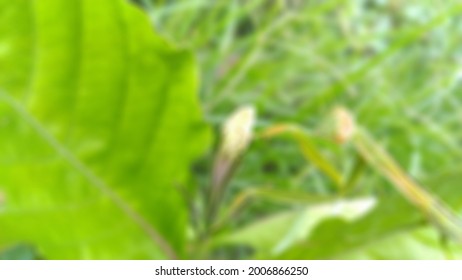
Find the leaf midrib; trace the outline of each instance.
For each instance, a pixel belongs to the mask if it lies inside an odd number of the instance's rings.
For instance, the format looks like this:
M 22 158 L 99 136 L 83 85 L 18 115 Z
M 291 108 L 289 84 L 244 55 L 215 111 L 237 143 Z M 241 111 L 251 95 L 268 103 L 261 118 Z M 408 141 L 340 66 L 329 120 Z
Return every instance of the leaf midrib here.
M 127 203 L 108 185 L 89 168 L 43 127 L 39 121 L 24 108 L 22 104 L 17 101 L 7 93 L 0 91 L 0 99 L 4 101 L 7 105 L 11 107 L 15 113 L 27 123 L 34 131 L 41 138 L 58 154 L 65 159 L 67 163 L 80 173 L 90 184 L 106 196 L 136 224 L 143 230 L 149 238 L 155 242 L 167 257 L 173 259 L 177 259 L 177 255 L 165 238 L 141 215 Z

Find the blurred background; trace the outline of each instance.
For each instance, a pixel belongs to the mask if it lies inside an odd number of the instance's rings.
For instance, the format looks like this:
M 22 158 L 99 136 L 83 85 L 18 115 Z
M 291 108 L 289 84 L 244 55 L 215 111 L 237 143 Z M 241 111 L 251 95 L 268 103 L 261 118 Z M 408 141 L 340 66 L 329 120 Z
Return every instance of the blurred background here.
M 420 182 L 432 182 L 427 186 L 437 193 L 441 191 L 444 200 L 458 211 L 462 209 L 462 191 L 458 182 L 452 175 L 462 174 L 462 63 L 462 6 L 458 0 L 441 1 L 421 0 L 242 0 L 222 1 L 200 0 L 131 0 L 147 14 L 154 30 L 174 45 L 191 50 L 197 59 L 199 74 L 198 96 L 205 120 L 214 130 L 216 147 L 220 141 L 219 128 L 234 109 L 245 104 L 253 104 L 259 112 L 255 130 L 260 131 L 276 123 L 296 123 L 314 136 L 319 134 L 331 110 L 338 104 L 349 108 L 359 122 L 396 160 L 410 176 Z M 255 141 L 243 158 L 227 188 L 223 205 L 234 205 L 235 199 L 249 188 L 271 190 L 264 198 L 258 198 L 240 208 L 239 214 L 228 220 L 218 236 L 208 257 L 219 258 L 275 258 L 274 251 L 262 249 L 260 254 L 255 254 L 255 248 L 270 247 L 271 232 L 281 227 L 296 228 L 297 220 L 290 218 L 290 222 L 269 221 L 252 227 L 252 222 L 261 221 L 285 211 L 304 211 L 306 204 L 299 201 L 300 194 L 327 197 L 338 197 L 336 186 L 313 164 L 307 163 L 298 146 L 285 138 L 267 141 Z M 320 246 L 300 245 L 300 251 L 288 249 L 276 258 L 462 258 L 462 250 L 458 247 L 447 253 L 439 235 L 397 193 L 391 184 L 380 174 L 367 169 L 356 179 L 353 197 L 372 196 L 380 202 L 377 210 L 368 218 L 351 227 L 338 220 L 328 221 L 310 234 L 311 242 Z M 353 173 L 357 159 L 355 152 L 314 137 L 313 143 L 332 165 L 341 170 L 343 176 Z M 206 191 L 210 175 L 210 166 L 215 154 L 212 147 L 207 154 L 194 163 L 188 183 L 194 186 L 199 197 Z M 0 258 L 43 258 L 34 248 L 19 244 L 4 250 Z M 191 202 L 190 215 L 192 220 L 198 219 L 194 209 L 200 212 L 203 200 L 198 198 Z M 411 234 L 399 235 L 411 226 L 417 225 Z M 376 244 L 368 249 L 357 244 Z M 195 236 L 194 230 L 189 229 L 188 236 Z M 340 244 L 327 248 L 334 240 Z
M 208 122 L 218 127 L 233 109 L 243 104 L 255 104 L 258 112 L 258 127 L 265 127 L 272 123 L 283 122 L 295 122 L 315 133 L 334 106 L 343 105 L 349 108 L 361 124 L 369 130 L 413 178 L 423 181 L 442 174 L 461 171 L 462 75 L 462 20 L 460 4 L 455 1 L 358 0 L 352 1 L 251 0 L 235 1 L 140 1 L 134 1 L 147 11 L 155 28 L 165 37 L 179 45 L 193 49 L 197 55 L 201 71 L 200 99 Z M 335 188 L 323 174 L 310 164 L 306 165 L 303 156 L 295 145 L 287 141 L 276 140 L 271 142 L 257 141 L 250 149 L 230 184 L 228 199 L 252 186 L 297 192 L 301 189 L 312 194 L 335 194 Z M 356 194 L 374 194 L 384 198 L 396 191 L 378 174 L 368 171 L 360 177 Z M 280 205 L 261 199 L 251 204 L 235 223 L 239 225 L 280 210 Z M 328 158 L 346 173 L 353 169 L 354 158 L 350 153 L 333 148 L 325 151 Z M 420 257 L 432 258 L 436 255 L 424 251 Z M 404 253 L 395 257 L 410 257 Z M 320 147 L 328 145 L 320 140 Z
M 330 109 L 336 105 L 344 105 L 352 110 L 360 121 L 386 145 L 413 176 L 420 177 L 453 168 L 462 153 L 460 146 L 462 140 L 460 130 L 462 93 L 460 89 L 462 49 L 460 45 L 462 38 L 462 19 L 457 1 L 402 1 L 398 0 L 312 1 L 287 0 L 283 1 L 254 0 L 248 1 L 135 1 L 148 12 L 155 28 L 176 44 L 193 49 L 198 56 L 201 72 L 200 97 L 208 122 L 219 125 L 234 107 L 248 103 L 254 104 L 258 109 L 260 126 L 276 122 L 296 122 L 311 128 L 317 127 Z M 302 159 L 293 145 L 280 143 L 275 147 L 255 147 L 247 157 L 239 177 L 234 182 L 237 187 L 261 183 L 263 176 L 274 183 L 290 188 L 311 185 L 306 182 L 322 181 L 315 172 L 300 169 Z M 261 172 L 265 166 L 272 172 Z M 317 191 L 324 191 L 321 182 Z

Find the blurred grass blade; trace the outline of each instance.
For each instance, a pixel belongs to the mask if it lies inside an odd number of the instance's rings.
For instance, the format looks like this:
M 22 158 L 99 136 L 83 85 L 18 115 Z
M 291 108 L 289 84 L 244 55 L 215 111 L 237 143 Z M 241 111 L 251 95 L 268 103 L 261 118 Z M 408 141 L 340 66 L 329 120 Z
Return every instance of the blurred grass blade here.
M 324 195 L 312 194 L 302 191 L 296 191 L 284 190 L 265 188 L 254 188 L 249 190 L 249 195 L 255 197 L 265 199 L 276 202 L 292 204 L 304 204 L 324 202 L 335 198 L 332 196 Z
M 357 185 L 359 180 L 360 180 L 364 170 L 367 166 L 367 164 L 363 158 L 359 155 L 357 155 L 355 159 L 353 167 L 347 176 L 344 182 L 344 193 L 347 192 L 351 191 Z
M 267 138 L 274 138 L 280 136 L 288 136 L 294 140 L 299 146 L 301 150 L 303 155 L 307 160 L 311 162 L 328 176 L 336 185 L 340 189 L 343 187 L 343 182 L 341 174 L 337 171 L 335 167 L 329 163 L 319 151 L 317 147 L 313 143 L 309 134 L 302 128 L 296 125 L 290 124 L 278 124 L 280 125 L 275 125 L 268 128 L 260 134 L 260 137 L 264 139 Z
M 356 126 L 351 138 L 355 147 L 362 157 L 374 168 L 391 182 L 405 198 L 418 208 L 446 235 L 450 236 L 457 242 L 462 243 L 462 222 L 453 211 L 422 187 L 403 171 L 399 165 L 388 153 L 384 148 L 380 145 L 364 130 Z M 345 109 L 343 111 L 344 117 L 348 114 Z M 350 118 L 352 119 L 351 113 Z

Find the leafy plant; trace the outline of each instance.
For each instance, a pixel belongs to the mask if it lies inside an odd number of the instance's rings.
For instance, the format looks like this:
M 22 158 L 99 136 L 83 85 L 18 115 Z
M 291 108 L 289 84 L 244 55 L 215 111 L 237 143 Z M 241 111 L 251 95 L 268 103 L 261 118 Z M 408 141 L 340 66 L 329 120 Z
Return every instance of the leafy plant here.
M 2 136 L 0 140 L 0 191 L 4 197 L 0 214 L 0 246 L 22 242 L 33 243 L 46 258 L 58 259 L 169 258 L 183 257 L 185 253 L 188 211 L 180 190 L 185 187 L 190 163 L 206 149 L 210 135 L 202 120 L 195 94 L 197 85 L 197 71 L 192 53 L 176 49 L 154 34 L 147 18 L 142 12 L 121 0 L 89 1 L 46 0 L 42 1 L 0 1 L 0 43 L 2 51 L 0 55 L 0 115 Z
M 74 0 L 0 1 L 0 259 L 149 259 L 172 258 L 346 259 L 437 259 L 462 258 L 460 214 L 460 128 L 457 67 L 452 62 L 458 55 L 458 16 L 462 6 L 453 0 L 438 5 L 425 1 L 241 1 L 174 1 L 152 0 L 135 1 L 145 12 L 122 0 Z M 352 109 L 336 122 L 326 114 L 339 103 Z M 152 26 L 177 44 L 195 49 L 197 61 L 190 51 L 178 49 L 154 32 Z M 212 144 L 210 126 L 221 127 L 213 152 L 206 153 Z
M 342 109 L 337 109 L 335 123 L 326 122 L 331 125 L 328 136 L 340 143 L 351 140 L 359 155 L 373 168 L 386 178 L 402 193 L 403 197 L 394 194 L 382 199 L 375 209 L 373 198 L 355 200 L 343 198 L 354 196 L 358 192 L 352 189 L 350 178 L 340 179 L 337 172 L 323 157 L 306 132 L 296 125 L 274 125 L 262 133 L 263 138 L 274 137 L 289 133 L 295 135 L 294 139 L 308 160 L 310 160 L 339 186 L 338 195 L 332 196 L 331 202 L 318 204 L 265 219 L 249 225 L 240 230 L 219 236 L 214 243 L 215 247 L 221 244 L 243 244 L 253 247 L 257 258 L 301 259 L 308 258 L 382 258 L 386 259 L 401 258 L 419 259 L 423 257 L 430 258 L 453 258 L 461 253 L 460 239 L 461 221 L 452 210 L 432 194 L 411 180 L 386 151 L 361 128 L 355 123 L 352 116 Z M 447 182 L 432 190 L 449 201 L 459 195 L 454 192 L 454 185 Z M 443 175 L 443 179 L 454 182 L 459 177 L 459 172 Z M 386 247 L 398 241 L 402 246 L 403 253 Z M 440 231 L 432 230 L 425 222 L 433 222 Z M 456 203 L 450 204 L 458 209 L 462 207 L 459 199 Z M 302 205 L 308 203 L 301 199 L 297 202 Z M 409 207 L 412 203 L 419 211 Z M 450 242 L 445 238 L 451 238 L 455 243 Z

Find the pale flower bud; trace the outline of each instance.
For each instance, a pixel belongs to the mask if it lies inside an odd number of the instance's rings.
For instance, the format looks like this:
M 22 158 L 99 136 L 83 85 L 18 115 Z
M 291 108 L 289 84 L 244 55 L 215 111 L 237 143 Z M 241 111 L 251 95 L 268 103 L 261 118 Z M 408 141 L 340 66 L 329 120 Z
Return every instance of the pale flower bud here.
M 222 136 L 221 145 L 215 160 L 213 167 L 209 206 L 208 207 L 208 218 L 209 222 L 213 221 L 218 209 L 227 184 L 239 162 L 239 158 L 250 144 L 253 136 L 253 127 L 255 122 L 256 114 L 254 107 L 250 106 L 243 106 L 235 111 L 225 122 L 222 128 Z
M 233 159 L 237 157 L 247 148 L 251 141 L 253 136 L 253 127 L 255 122 L 256 116 L 256 111 L 254 107 L 250 106 L 243 106 L 235 111 L 226 121 L 222 129 L 222 139 L 221 152 L 227 157 Z
M 339 107 L 334 110 L 335 126 L 335 140 L 339 143 L 343 143 L 347 141 L 352 138 L 355 132 L 355 122 L 353 116 L 346 109 Z

